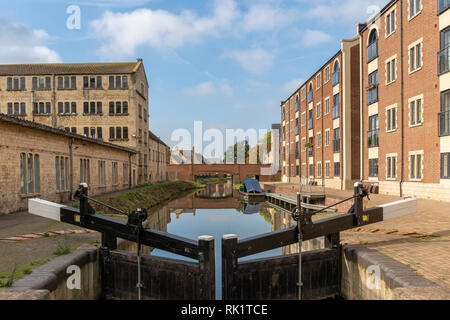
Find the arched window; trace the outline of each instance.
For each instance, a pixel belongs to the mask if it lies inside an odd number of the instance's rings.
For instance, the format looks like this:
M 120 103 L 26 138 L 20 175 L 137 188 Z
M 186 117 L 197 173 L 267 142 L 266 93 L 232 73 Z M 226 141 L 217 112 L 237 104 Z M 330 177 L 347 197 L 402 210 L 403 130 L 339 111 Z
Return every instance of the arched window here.
M 339 75 L 340 69 L 340 65 L 338 60 L 336 60 L 333 67 L 332 84 L 333 86 L 339 83 L 339 79 L 340 79 Z
M 373 29 L 370 34 L 369 37 L 369 43 L 367 49 L 367 62 L 369 62 L 375 59 L 378 55 L 378 34 L 376 29 Z
M 309 84 L 308 95 L 308 103 L 312 102 L 313 100 L 313 84 L 311 83 Z

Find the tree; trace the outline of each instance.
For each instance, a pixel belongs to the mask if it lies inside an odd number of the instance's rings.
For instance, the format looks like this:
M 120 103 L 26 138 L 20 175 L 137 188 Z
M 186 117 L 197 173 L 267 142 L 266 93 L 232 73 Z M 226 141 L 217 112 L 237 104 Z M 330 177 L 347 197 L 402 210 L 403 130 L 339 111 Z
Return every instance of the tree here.
M 249 153 L 250 147 L 248 141 L 247 142 L 246 140 L 235 143 L 234 146 L 230 146 L 224 154 L 224 163 L 241 164 L 247 164 L 249 160 Z M 229 155 L 230 159 L 229 161 L 228 157 Z

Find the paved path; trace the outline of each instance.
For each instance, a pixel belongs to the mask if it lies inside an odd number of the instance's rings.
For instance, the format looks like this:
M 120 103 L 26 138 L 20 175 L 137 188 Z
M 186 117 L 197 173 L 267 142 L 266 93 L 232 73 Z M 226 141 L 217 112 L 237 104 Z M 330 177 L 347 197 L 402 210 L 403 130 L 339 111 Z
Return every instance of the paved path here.
M 418 213 L 367 226 L 360 229 L 367 230 L 380 229 L 380 231 L 390 231 L 395 230 L 399 233 L 417 233 L 426 237 L 418 238 L 397 234 L 390 234 L 359 232 L 350 231 L 342 233 L 341 238 L 343 244 L 360 244 L 380 252 L 413 268 L 416 272 L 432 281 L 450 289 L 450 203 L 418 199 Z M 370 195 L 370 201 L 365 201 L 366 208 L 395 201 L 402 200 L 398 197 L 386 195 Z M 342 191 L 331 189 L 326 189 L 326 194 L 344 198 L 352 195 L 353 191 Z M 285 186 L 289 184 L 279 184 Z M 299 185 L 291 185 L 297 187 Z

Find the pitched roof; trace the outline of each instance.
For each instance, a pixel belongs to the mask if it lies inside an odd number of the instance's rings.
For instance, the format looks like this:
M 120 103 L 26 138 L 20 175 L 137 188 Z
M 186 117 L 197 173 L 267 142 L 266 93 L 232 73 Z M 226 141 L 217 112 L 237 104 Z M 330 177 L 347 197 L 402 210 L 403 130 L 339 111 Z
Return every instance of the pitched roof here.
M 149 139 L 150 139 L 159 143 L 165 146 L 167 146 L 161 139 L 156 136 L 153 132 L 149 130 Z
M 128 74 L 136 72 L 139 66 L 142 62 L 139 60 L 136 62 L 102 63 L 69 63 L 47 64 L 24 64 L 0 65 L 0 76 L 17 76 L 21 75 L 25 76 L 30 75 L 50 75 L 57 74 L 55 75 L 95 74 Z
M 87 137 L 82 135 L 76 134 L 52 127 L 48 126 L 38 123 L 25 120 L 15 117 L 0 113 L 0 122 L 6 122 L 11 124 L 48 132 L 54 134 L 68 137 L 105 146 L 136 154 L 138 152 L 135 150 L 130 148 L 124 147 L 106 142 L 100 140 Z

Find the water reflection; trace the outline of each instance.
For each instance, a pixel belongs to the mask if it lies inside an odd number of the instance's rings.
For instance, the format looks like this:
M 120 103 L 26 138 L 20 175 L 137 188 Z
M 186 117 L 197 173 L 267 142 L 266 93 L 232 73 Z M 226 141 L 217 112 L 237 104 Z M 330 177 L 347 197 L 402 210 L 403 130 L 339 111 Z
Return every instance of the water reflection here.
M 206 189 L 170 203 L 149 213 L 149 218 L 145 227 L 166 232 L 195 240 L 202 235 L 210 235 L 215 237 L 216 274 L 216 298 L 221 300 L 221 242 L 222 236 L 226 234 L 237 234 L 240 240 L 254 236 L 284 229 L 295 225 L 289 213 L 272 208 L 268 203 L 244 204 L 239 201 L 238 193 L 234 190 L 231 182 L 209 185 Z M 241 259 L 243 261 L 251 259 L 270 257 L 295 253 L 297 249 L 296 244 L 288 247 L 280 248 Z M 189 261 L 193 260 L 157 249 L 145 248 L 143 253 L 157 256 Z M 135 245 L 126 248 L 130 250 L 135 250 Z

